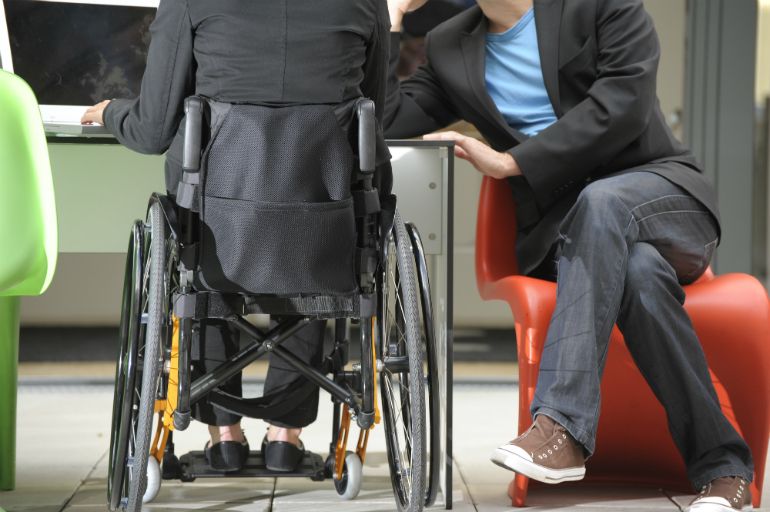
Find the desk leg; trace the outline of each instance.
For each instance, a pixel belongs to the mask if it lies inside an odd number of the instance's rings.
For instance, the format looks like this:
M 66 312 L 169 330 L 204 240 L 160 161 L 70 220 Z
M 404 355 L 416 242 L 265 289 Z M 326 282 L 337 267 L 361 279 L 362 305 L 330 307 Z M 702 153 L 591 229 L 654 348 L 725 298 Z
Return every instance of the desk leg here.
M 0 491 L 13 490 L 15 486 L 16 423 L 17 376 L 19 331 L 19 319 L 20 299 L 16 297 L 0 297 Z
M 444 501 L 443 505 L 446 510 L 452 509 L 452 473 L 453 467 L 452 444 L 452 361 L 452 324 L 449 319 L 451 312 L 451 284 L 447 270 L 451 267 L 445 253 L 440 255 L 429 255 L 431 287 L 431 295 L 433 308 L 434 328 L 437 356 L 440 369 L 439 378 L 439 395 L 441 414 L 441 440 L 442 456 L 441 481 L 440 486 Z

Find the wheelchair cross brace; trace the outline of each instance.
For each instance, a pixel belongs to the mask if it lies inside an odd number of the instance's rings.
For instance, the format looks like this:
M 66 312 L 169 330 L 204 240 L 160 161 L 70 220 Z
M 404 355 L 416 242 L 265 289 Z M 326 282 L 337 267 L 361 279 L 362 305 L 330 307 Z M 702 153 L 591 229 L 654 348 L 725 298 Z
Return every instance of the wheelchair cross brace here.
M 200 400 L 225 382 L 264 355 L 271 352 L 297 370 L 306 378 L 331 394 L 334 398 L 347 405 L 352 410 L 360 428 L 367 429 L 374 423 L 374 411 L 364 406 L 354 393 L 328 378 L 318 370 L 304 362 L 283 347 L 281 343 L 310 323 L 312 319 L 304 317 L 285 319 L 268 332 L 264 333 L 240 316 L 236 315 L 225 319 L 254 340 L 229 360 L 193 382 L 189 389 L 189 401 L 185 401 L 180 395 L 180 406 L 175 413 L 175 430 L 184 430 L 187 426 L 176 420 L 177 416 L 187 420 L 191 411 L 180 408 L 186 402 L 191 405 Z

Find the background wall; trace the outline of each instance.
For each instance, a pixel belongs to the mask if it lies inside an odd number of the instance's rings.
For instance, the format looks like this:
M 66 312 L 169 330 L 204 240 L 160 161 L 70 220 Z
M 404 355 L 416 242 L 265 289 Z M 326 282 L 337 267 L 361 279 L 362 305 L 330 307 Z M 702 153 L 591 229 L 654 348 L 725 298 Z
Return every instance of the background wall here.
M 770 194 L 770 180 L 768 176 L 770 172 L 770 0 L 760 0 L 759 5 L 758 35 L 756 67 L 756 102 L 758 114 L 757 165 L 757 171 L 761 177 L 760 182 L 764 184 L 764 202 L 759 203 L 766 209 L 766 222 L 759 229 L 755 236 L 763 245 L 756 249 L 759 257 L 765 257 L 764 265 L 761 269 L 766 280 L 766 286 L 770 287 L 770 250 L 768 250 L 768 240 L 770 240 L 770 209 L 767 205 Z
M 50 289 L 43 297 L 23 298 L 22 317 L 23 325 L 117 325 L 118 319 L 124 258 L 122 253 L 69 253 L 61 254 L 56 275 Z M 96 247 L 99 237 L 127 239 L 129 226 L 115 225 L 108 212 L 89 210 L 88 194 L 112 194 L 119 203 L 129 187 L 134 193 L 137 186 L 149 190 L 162 186 L 161 175 L 162 162 L 159 158 L 135 156 L 126 151 L 118 161 L 104 161 L 98 149 L 90 148 L 88 153 L 73 155 L 59 146 L 53 145 L 52 156 L 57 190 L 71 194 L 79 194 L 84 198 L 75 211 L 60 211 L 60 217 L 69 219 L 66 225 L 77 227 L 76 217 L 84 215 L 99 216 L 105 226 L 104 230 L 67 233 L 67 239 L 74 237 L 94 237 Z M 477 199 L 481 181 L 479 174 L 463 161 L 457 161 L 455 177 L 455 326 L 460 329 L 512 326 L 511 314 L 504 303 L 484 303 L 478 298 L 474 272 L 474 248 Z M 645 5 L 656 22 L 662 47 L 658 91 L 663 111 L 680 134 L 677 122 L 683 103 L 686 5 L 684 0 L 645 0 Z M 143 216 L 145 204 L 135 204 L 136 217 Z M 100 175 L 99 169 L 110 165 L 110 173 Z M 68 173 L 60 172 L 66 166 Z
M 759 254 L 767 248 L 764 239 L 766 213 L 765 176 L 757 171 L 756 144 L 756 73 L 758 2 L 754 0 L 697 0 L 688 3 L 688 9 L 687 82 L 685 86 L 685 139 L 703 167 L 705 176 L 713 182 L 721 213 L 722 241 L 711 264 L 717 273 L 740 272 L 762 275 L 758 263 L 766 259 Z
M 758 33 L 757 56 L 756 62 L 757 70 L 757 76 L 756 99 L 758 105 L 764 103 L 765 99 L 770 95 L 770 0 L 759 0 L 759 7 Z
M 663 112 L 678 137 L 681 139 L 681 115 L 684 103 L 685 66 L 686 28 L 686 0 L 644 0 L 644 5 L 654 20 L 659 36 L 662 51 L 658 75 L 658 94 Z

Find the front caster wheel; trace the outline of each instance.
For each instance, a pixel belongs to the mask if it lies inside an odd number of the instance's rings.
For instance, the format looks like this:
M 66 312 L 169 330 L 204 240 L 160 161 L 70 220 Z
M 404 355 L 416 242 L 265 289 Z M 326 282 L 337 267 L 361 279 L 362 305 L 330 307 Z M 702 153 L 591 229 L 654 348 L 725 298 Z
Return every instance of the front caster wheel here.
M 344 500 L 351 500 L 356 498 L 360 492 L 362 481 L 362 462 L 356 453 L 348 451 L 345 458 L 342 477 L 340 480 L 334 479 L 335 488 L 339 496 Z
M 149 503 L 155 499 L 160 489 L 162 479 L 161 474 L 160 465 L 155 457 L 150 456 L 148 460 L 147 469 L 147 480 L 145 492 L 142 498 L 142 503 Z

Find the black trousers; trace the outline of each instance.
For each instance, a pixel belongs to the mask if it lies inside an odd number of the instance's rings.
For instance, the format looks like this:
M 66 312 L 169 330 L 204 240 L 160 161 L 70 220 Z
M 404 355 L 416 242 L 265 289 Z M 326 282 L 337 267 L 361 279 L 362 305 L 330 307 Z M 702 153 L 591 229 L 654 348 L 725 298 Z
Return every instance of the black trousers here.
M 222 320 L 201 321 L 198 332 L 193 334 L 192 345 L 193 380 L 204 374 L 213 370 L 238 352 L 241 333 Z M 314 321 L 281 344 L 303 361 L 317 368 L 321 365 L 323 350 L 323 343 L 326 321 Z M 300 428 L 309 425 L 316 419 L 319 396 L 318 388 L 302 401 L 290 412 L 280 417 L 266 420 L 269 424 L 289 428 Z M 298 380 L 305 378 L 282 360 L 271 355 L 269 367 L 264 387 L 264 393 L 278 392 L 291 386 Z M 223 426 L 236 424 L 242 417 L 222 409 L 204 398 L 192 406 L 193 417 L 197 420 L 212 426 Z M 242 396 L 242 379 L 240 373 L 219 388 L 235 396 Z

